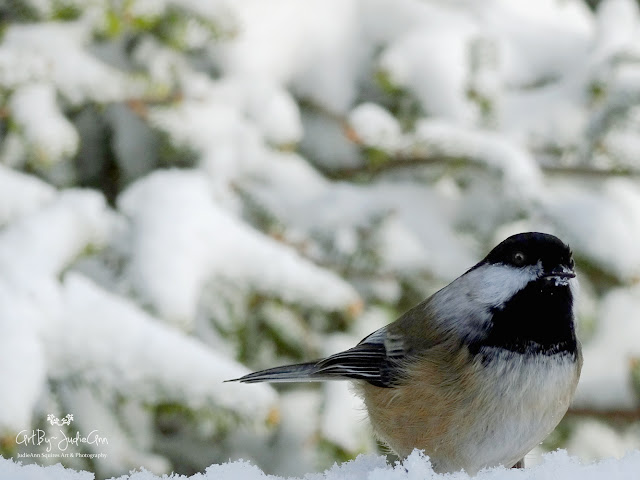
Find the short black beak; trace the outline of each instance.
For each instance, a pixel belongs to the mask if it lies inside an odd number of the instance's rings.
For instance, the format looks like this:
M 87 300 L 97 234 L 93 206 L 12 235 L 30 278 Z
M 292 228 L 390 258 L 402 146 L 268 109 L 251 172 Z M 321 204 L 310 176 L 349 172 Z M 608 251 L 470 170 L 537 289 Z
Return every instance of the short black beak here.
M 566 268 L 557 268 L 550 272 L 546 272 L 542 274 L 542 278 L 561 278 L 565 279 L 574 278 L 576 275 L 574 271 Z

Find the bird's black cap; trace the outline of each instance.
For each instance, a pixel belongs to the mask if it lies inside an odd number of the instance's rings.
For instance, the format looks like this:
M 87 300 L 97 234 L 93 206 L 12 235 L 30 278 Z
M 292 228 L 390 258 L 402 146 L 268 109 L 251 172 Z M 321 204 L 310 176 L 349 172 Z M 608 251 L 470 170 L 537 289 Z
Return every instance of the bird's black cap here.
M 512 266 L 519 267 L 536 264 L 540 261 L 546 271 L 562 265 L 573 269 L 574 264 L 570 247 L 557 237 L 549 234 L 537 232 L 527 232 L 510 236 L 494 248 L 481 263 L 513 265 Z

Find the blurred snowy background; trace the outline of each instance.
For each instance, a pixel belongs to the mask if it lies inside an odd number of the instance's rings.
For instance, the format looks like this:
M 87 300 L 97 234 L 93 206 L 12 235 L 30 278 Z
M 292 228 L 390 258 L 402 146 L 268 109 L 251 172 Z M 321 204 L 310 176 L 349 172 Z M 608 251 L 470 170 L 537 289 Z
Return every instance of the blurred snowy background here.
M 582 287 L 578 313 L 586 360 L 575 405 L 563 423 L 529 460 L 534 463 L 543 451 L 562 447 L 585 460 L 621 455 L 640 446 L 640 15 L 634 0 L 540 0 L 536 2 L 455 0 L 2 0 L 0 8 L 0 454 L 17 457 L 16 434 L 25 429 L 51 430 L 46 415 L 75 415 L 70 432 L 98 429 L 109 445 L 82 445 L 80 451 L 108 453 L 107 459 L 63 458 L 65 465 L 95 471 L 100 478 L 143 466 L 151 471 L 191 473 L 230 459 L 247 458 L 269 473 L 297 476 L 376 449 L 360 404 L 344 384 L 273 387 L 222 383 L 247 371 L 320 356 L 346 348 L 455 278 L 509 234 L 533 229 L 555 233 L 573 246 Z

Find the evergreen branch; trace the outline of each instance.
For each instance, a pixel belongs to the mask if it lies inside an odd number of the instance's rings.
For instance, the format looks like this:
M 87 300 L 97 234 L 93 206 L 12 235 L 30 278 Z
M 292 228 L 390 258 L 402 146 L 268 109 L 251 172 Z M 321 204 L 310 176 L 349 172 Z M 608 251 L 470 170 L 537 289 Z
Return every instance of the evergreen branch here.
M 478 167 L 482 167 L 482 163 L 472 161 L 468 158 L 439 155 L 429 156 L 410 154 L 396 153 L 392 155 L 388 161 L 354 167 L 331 169 L 325 169 L 324 172 L 327 177 L 337 180 L 348 180 L 363 175 L 373 177 L 388 172 L 405 168 L 413 168 L 425 166 Z M 601 177 L 621 176 L 626 177 L 640 177 L 640 170 L 623 167 L 616 167 L 607 169 L 587 166 L 583 165 L 569 166 L 543 165 L 539 167 L 545 174 L 561 176 L 579 176 L 596 178 Z
M 567 416 L 577 418 L 590 417 L 609 422 L 624 423 L 640 421 L 640 407 L 628 410 L 622 409 L 617 409 L 603 410 L 592 408 L 572 408 L 567 412 Z
M 161 105 L 169 105 L 180 101 L 184 98 L 182 92 L 176 91 L 171 91 L 163 95 L 152 95 L 145 97 L 128 99 L 125 103 L 132 111 L 142 119 L 146 119 L 148 115 L 148 108 Z

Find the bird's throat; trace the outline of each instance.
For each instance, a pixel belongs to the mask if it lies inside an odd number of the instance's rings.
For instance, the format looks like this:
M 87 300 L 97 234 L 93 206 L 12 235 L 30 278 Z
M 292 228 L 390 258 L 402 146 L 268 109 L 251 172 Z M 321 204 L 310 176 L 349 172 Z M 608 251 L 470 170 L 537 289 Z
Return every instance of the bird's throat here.
M 578 348 L 574 327 L 573 296 L 569 285 L 563 285 L 543 278 L 529 283 L 502 306 L 491 310 L 492 319 L 487 328 L 486 334 L 469 344 L 470 351 L 474 354 L 479 353 L 483 347 L 495 347 L 518 353 L 527 353 L 551 355 L 561 353 L 576 354 Z

